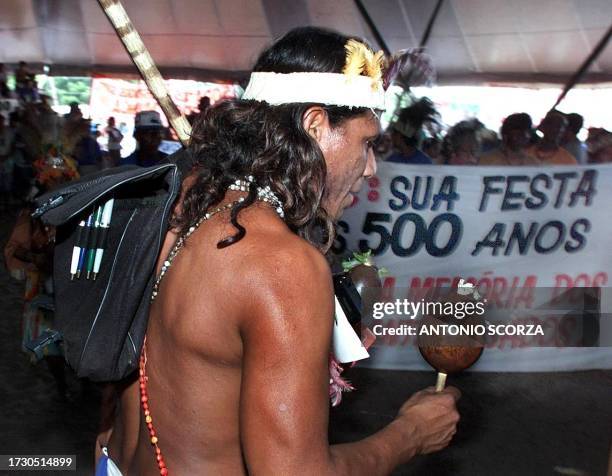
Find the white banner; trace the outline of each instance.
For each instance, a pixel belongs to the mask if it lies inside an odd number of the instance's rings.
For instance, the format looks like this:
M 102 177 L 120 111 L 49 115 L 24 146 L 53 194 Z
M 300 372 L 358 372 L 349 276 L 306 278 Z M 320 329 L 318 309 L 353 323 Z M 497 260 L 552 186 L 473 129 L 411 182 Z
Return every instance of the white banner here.
M 486 290 L 494 289 L 499 296 L 512 296 L 513 290 L 531 288 L 607 287 L 612 266 L 610 247 L 612 235 L 612 165 L 574 167 L 461 167 L 410 165 L 379 163 L 377 175 L 368 181 L 340 221 L 334 251 L 345 255 L 348 251 L 373 249 L 375 263 L 389 272 L 384 281 L 387 296 L 411 288 L 455 286 L 461 277 Z M 502 343 L 493 348 L 487 348 L 473 369 L 492 371 L 573 370 L 587 368 L 612 368 L 612 348 L 521 348 L 513 344 L 511 349 Z M 385 338 L 377 340 L 366 366 L 401 369 L 427 369 L 414 344 L 407 340 Z M 610 322 L 602 319 L 600 333 L 611 333 Z

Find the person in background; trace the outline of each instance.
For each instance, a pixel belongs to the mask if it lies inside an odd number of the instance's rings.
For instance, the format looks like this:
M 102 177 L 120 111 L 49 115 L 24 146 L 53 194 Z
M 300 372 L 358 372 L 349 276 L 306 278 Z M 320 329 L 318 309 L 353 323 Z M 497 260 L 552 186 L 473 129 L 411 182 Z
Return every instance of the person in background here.
M 530 156 L 534 158 L 542 165 L 577 165 L 577 160 L 560 145 L 568 124 L 568 121 L 564 114 L 558 111 L 550 111 L 541 122 L 538 130 L 544 135 L 538 143 L 529 147 L 525 152 Z
M 22 328 L 22 350 L 30 355 L 33 364 L 40 359 L 46 362 L 48 370 L 54 378 L 58 395 L 62 400 L 71 400 L 71 395 L 68 389 L 65 372 L 66 365 L 61 346 L 56 341 L 44 346 L 41 355 L 36 355 L 29 350 L 33 342 L 45 332 L 54 328 L 53 295 L 53 254 L 55 238 L 55 227 L 45 225 L 41 220 L 30 216 L 34 210 L 34 203 L 29 201 L 19 214 L 4 250 L 5 264 L 12 277 L 24 282 L 24 300 Z M 79 177 L 72 164 L 59 157 L 49 156 L 45 159 L 39 158 L 36 179 L 36 189 L 42 193 L 49 191 L 66 182 Z
M 480 144 L 480 156 L 491 151 L 500 148 L 500 141 L 497 133 L 493 130 L 487 128 L 482 122 L 478 121 L 479 126 L 477 132 Z
M 428 123 L 437 123 L 437 118 L 438 114 L 434 107 L 432 101 L 427 98 L 421 98 L 410 106 L 403 109 L 399 112 L 397 118 L 391 125 L 391 138 L 394 152 L 385 160 L 389 162 L 408 164 L 433 164 L 432 160 L 420 149 L 424 136 L 423 128 Z
M 31 361 L 34 365 L 38 361 L 29 351 L 27 346 L 44 332 L 53 328 L 53 313 L 44 306 L 38 305 L 51 300 L 51 284 L 54 230 L 50 227 L 45 226 L 40 220 L 31 218 L 33 207 L 26 207 L 20 213 L 4 250 L 6 266 L 13 276 L 23 281 L 25 285 L 22 330 L 22 351 L 30 355 Z M 48 369 L 55 381 L 57 394 L 63 399 L 69 398 L 68 387 L 65 375 L 65 365 L 61 348 L 56 342 L 44 347 L 43 359 L 46 363 Z
M 61 132 L 61 147 L 62 153 L 72 157 L 75 155 L 75 149 L 77 145 L 83 137 L 84 135 L 89 134 L 89 130 L 85 130 L 82 124 L 84 118 L 77 121 L 64 119 L 63 122 Z
M 525 113 L 516 113 L 510 115 L 503 121 L 501 129 L 502 143 L 500 147 L 484 154 L 480 157 L 478 165 L 502 165 L 506 166 L 511 165 L 537 165 L 539 162 L 533 157 L 527 154 L 526 150 L 529 145 L 532 131 L 532 121 L 530 116 Z
M 71 102 L 69 106 L 70 108 L 69 112 L 63 116 L 66 121 L 73 122 L 77 122 L 83 119 L 83 115 L 81 111 L 77 102 Z
M 84 131 L 82 126 L 83 116 L 76 102 L 72 102 L 70 105 L 70 111 L 64 115 L 61 128 L 61 149 L 63 153 L 73 157 L 75 148 L 84 135 L 89 133 L 89 131 Z
M 45 100 L 43 96 L 39 92 L 34 73 L 28 77 L 26 84 L 22 98 L 21 98 L 24 102 L 35 103 L 35 104 Z
M 481 124 L 478 120 L 464 120 L 451 127 L 445 136 L 442 148 L 442 153 L 445 165 L 476 165 L 480 151 L 480 144 L 478 132 Z
M 423 141 L 422 149 L 424 154 L 430 157 L 434 164 L 441 164 L 443 160 L 441 155 L 442 147 L 442 141 L 437 137 L 429 137 Z
M 190 114 L 189 114 L 187 118 L 191 125 L 193 125 L 199 116 L 205 112 L 211 105 L 211 99 L 207 96 L 202 96 L 199 101 L 198 111 L 194 111 Z
M 155 111 L 141 111 L 135 115 L 135 122 L 134 137 L 137 143 L 136 150 L 129 156 L 121 159 L 120 165 L 136 165 L 145 167 L 152 166 L 157 164 L 167 157 L 168 155 L 158 150 L 162 140 L 162 135 L 164 128 L 159 113 Z
M 33 161 L 37 158 L 42 148 L 40 144 L 40 137 L 36 129 L 32 124 L 34 114 L 32 111 L 33 105 L 29 105 L 25 110 L 21 109 L 14 111 L 10 114 L 10 123 L 9 127 L 14 131 L 14 139 L 12 152 L 13 166 L 13 176 L 12 191 L 13 197 L 20 201 L 24 199 L 31 187 L 31 182 L 34 177 L 32 165 Z
M 90 134 L 90 121 L 86 120 L 81 120 L 75 132 L 81 138 L 76 144 L 73 151 L 73 158 L 77 161 L 79 173 L 82 177 L 99 171 L 101 167 L 102 153 L 99 145 L 96 139 Z
M 15 90 L 18 96 L 22 101 L 26 101 L 26 97 L 29 93 L 28 85 L 31 80 L 31 74 L 27 67 L 27 63 L 23 61 L 19 61 L 18 67 L 15 71 Z
M 561 143 L 563 147 L 576 159 L 579 164 L 586 164 L 588 159 L 587 147 L 577 136 L 584 124 L 584 118 L 580 114 L 574 113 L 564 115 L 568 121 L 568 125 L 563 136 Z
M 115 118 L 111 116 L 108 118 L 107 125 L 105 129 L 105 133 L 107 137 L 107 147 L 110 158 L 111 166 L 115 166 L 119 164 L 121 159 L 121 142 L 123 139 L 123 135 L 115 125 Z
M 607 163 L 612 163 L 612 132 L 602 128 L 589 128 L 589 134 L 586 142 L 588 149 L 589 158 L 588 163 L 596 164 Z
M 36 106 L 36 126 L 41 138 L 41 144 L 44 146 L 50 144 L 56 144 L 61 142 L 61 138 L 63 126 L 62 118 L 55 112 L 51 106 L 51 97 L 43 93 L 40 97 L 40 102 Z

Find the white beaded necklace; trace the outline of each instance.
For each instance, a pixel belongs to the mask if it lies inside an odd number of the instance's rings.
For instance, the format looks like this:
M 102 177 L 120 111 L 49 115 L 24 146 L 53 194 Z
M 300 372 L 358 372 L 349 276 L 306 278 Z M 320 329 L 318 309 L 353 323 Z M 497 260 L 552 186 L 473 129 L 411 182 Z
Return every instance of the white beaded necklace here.
M 230 209 L 234 206 L 244 201 L 244 196 L 238 199 L 228 203 L 210 212 L 208 212 L 189 228 L 189 230 L 178 238 L 163 264 L 159 274 L 154 283 L 151 297 L 151 301 L 154 301 L 157 295 L 161 281 L 181 249 L 183 248 L 186 240 L 202 223 L 217 214 Z M 281 200 L 271 190 L 269 186 L 263 187 L 257 187 L 257 199 L 271 204 L 281 219 L 285 218 Z M 234 184 L 230 185 L 229 190 L 236 191 L 249 192 L 250 187 L 254 180 L 252 176 L 249 176 L 244 180 L 237 179 Z

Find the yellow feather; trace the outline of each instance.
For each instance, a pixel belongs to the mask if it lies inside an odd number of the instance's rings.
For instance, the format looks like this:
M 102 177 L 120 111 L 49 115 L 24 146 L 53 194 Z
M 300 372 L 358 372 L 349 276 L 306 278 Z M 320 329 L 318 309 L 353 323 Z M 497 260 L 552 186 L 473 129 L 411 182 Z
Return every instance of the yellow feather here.
M 384 62 L 384 55 L 383 51 L 379 51 L 371 56 L 366 63 L 366 74 L 376 82 L 381 80 Z
M 345 65 L 343 69 L 343 73 L 348 76 L 360 76 L 366 65 L 366 56 L 368 49 L 364 44 L 352 39 L 345 44 L 346 56 Z

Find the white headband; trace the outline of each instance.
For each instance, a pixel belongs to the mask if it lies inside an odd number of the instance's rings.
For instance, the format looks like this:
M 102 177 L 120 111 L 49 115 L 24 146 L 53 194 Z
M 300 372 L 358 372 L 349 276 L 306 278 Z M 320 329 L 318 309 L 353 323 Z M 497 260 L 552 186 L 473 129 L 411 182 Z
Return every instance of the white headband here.
M 242 99 L 249 100 L 264 101 L 271 105 L 277 105 L 291 103 L 320 103 L 328 105 L 371 108 L 385 110 L 385 94 L 381 80 L 375 81 L 369 76 L 349 76 L 337 73 L 319 73 L 303 72 L 284 74 L 269 72 L 253 72 Z

